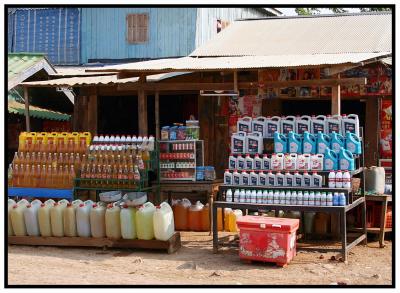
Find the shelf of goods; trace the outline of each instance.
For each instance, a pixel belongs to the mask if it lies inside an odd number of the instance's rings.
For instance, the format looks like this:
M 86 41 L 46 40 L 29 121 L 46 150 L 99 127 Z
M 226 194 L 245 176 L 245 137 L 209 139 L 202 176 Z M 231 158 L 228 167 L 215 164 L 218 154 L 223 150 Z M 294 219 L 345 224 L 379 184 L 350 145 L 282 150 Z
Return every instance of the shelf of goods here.
M 34 132 L 22 132 L 19 137 L 19 147 L 8 170 L 8 195 L 12 197 L 24 197 L 47 198 L 51 197 L 58 198 L 73 198 L 73 181 L 81 166 L 81 162 L 91 138 L 90 133 L 66 132 L 59 133 L 53 132 L 42 132 L 38 133 Z
M 97 142 L 88 148 L 87 157 L 86 161 L 82 163 L 82 167 L 78 177 L 74 181 L 74 195 L 81 191 L 95 191 L 97 196 L 101 191 L 113 191 L 117 190 L 129 192 L 138 191 L 149 191 L 156 187 L 150 185 L 150 176 L 157 173 L 158 161 L 158 153 L 157 144 L 150 146 L 149 144 L 145 145 L 140 142 L 135 142 L 101 143 Z
M 204 165 L 204 140 L 159 140 L 160 159 L 159 163 L 160 169 L 160 181 L 196 181 L 196 168 Z

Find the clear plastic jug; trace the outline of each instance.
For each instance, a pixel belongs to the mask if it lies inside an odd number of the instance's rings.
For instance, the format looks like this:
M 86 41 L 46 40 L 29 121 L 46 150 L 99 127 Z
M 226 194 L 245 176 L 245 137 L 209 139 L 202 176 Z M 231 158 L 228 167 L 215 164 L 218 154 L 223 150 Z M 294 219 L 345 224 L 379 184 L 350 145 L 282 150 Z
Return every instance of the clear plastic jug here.
M 8 236 L 11 236 L 15 235 L 12 227 L 11 218 L 11 210 L 12 210 L 14 205 L 16 205 L 16 202 L 12 199 L 8 199 Z
M 50 199 L 41 204 L 41 205 L 38 211 L 39 225 L 40 235 L 44 237 L 51 237 L 52 235 L 51 225 L 50 212 L 54 205 L 55 201 L 51 199 Z
M 153 215 L 155 211 L 156 208 L 154 206 L 151 202 L 146 202 L 145 204 L 140 207 L 136 213 L 136 221 L 137 235 L 138 239 L 146 240 L 150 240 L 154 238 L 154 232 Z
M 137 238 L 136 227 L 136 208 L 130 207 L 129 208 L 126 204 L 122 206 L 120 213 L 121 233 L 121 237 L 124 239 L 135 239 Z
M 72 202 L 67 204 L 66 208 L 64 209 L 63 216 L 64 231 L 64 235 L 68 237 L 76 237 L 77 235 L 76 211 L 77 207 L 83 202 L 80 199 L 72 201 Z
M 13 206 L 13 208 L 10 213 L 11 221 L 13 230 L 16 236 L 25 236 L 28 234 L 27 233 L 24 216 L 24 212 L 27 207 L 29 203 L 26 199 L 22 199 Z
M 98 203 L 97 204 L 93 204 L 91 209 L 90 212 L 90 228 L 91 234 L 93 238 L 102 238 L 106 237 L 105 216 L 106 211 L 106 207 L 102 204 Z
M 164 202 L 158 207 L 157 207 L 153 215 L 154 233 L 154 235 L 157 240 L 166 241 L 171 238 L 175 231 L 174 224 L 174 220 L 172 208 L 170 207 L 168 203 Z
M 364 169 L 365 175 L 365 190 L 369 192 L 375 192 L 373 193 L 383 194 L 385 190 L 385 171 L 383 167 L 379 167 L 373 166 Z
M 39 199 L 34 199 L 31 203 L 27 205 L 27 207 L 24 211 L 24 218 L 28 235 L 31 236 L 40 236 L 39 224 L 38 215 L 38 210 L 40 207 L 42 203 Z
M 77 233 L 79 237 L 91 237 L 90 213 L 91 208 L 92 210 L 93 202 L 90 200 L 88 200 L 83 203 L 82 203 L 77 207 L 76 214 L 77 229 Z
M 68 203 L 68 201 L 64 199 L 63 199 L 54 204 L 53 207 L 50 211 L 50 216 L 51 228 L 53 236 L 58 237 L 64 237 L 64 229 L 63 214 L 66 207 Z

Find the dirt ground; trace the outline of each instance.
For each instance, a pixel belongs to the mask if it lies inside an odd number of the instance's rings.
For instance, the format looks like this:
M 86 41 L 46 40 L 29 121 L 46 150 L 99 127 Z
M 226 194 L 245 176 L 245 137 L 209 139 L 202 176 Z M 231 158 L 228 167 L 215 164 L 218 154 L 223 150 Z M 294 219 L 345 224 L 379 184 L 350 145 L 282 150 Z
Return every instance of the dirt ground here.
M 337 255 L 335 252 L 324 253 L 313 251 L 298 251 L 297 255 L 289 265 L 283 268 L 278 267 L 273 264 L 263 263 L 245 264 L 239 260 L 237 248 L 222 248 L 218 254 L 212 254 L 212 237 L 205 233 L 198 233 L 182 232 L 182 239 L 183 247 L 173 254 L 169 255 L 164 252 L 120 249 L 111 249 L 104 251 L 98 248 L 33 247 L 8 245 L 8 285 L 21 284 L 46 284 L 50 285 L 59 284 L 83 285 L 96 284 L 134 285 L 141 284 L 209 284 L 213 285 L 222 284 L 244 285 L 249 284 L 265 284 L 280 285 L 290 284 L 299 285 L 303 284 L 314 285 L 345 284 L 390 285 L 392 281 L 392 244 L 388 241 L 385 248 L 380 249 L 378 242 L 369 242 L 367 246 L 359 245 L 350 252 L 347 264 L 330 258 Z

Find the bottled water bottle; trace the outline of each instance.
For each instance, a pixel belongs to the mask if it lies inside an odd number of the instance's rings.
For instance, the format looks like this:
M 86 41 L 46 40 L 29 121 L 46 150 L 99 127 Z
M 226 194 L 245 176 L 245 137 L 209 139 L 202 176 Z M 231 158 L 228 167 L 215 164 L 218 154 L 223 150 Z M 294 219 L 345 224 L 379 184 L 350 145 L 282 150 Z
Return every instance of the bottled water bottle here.
M 299 191 L 297 194 L 297 205 L 303 205 L 303 195 L 302 191 Z
M 311 191 L 309 195 L 309 206 L 314 206 L 315 204 L 315 196 L 313 191 Z
M 322 192 L 321 197 L 321 206 L 326 206 L 327 204 L 327 199 L 326 192 Z

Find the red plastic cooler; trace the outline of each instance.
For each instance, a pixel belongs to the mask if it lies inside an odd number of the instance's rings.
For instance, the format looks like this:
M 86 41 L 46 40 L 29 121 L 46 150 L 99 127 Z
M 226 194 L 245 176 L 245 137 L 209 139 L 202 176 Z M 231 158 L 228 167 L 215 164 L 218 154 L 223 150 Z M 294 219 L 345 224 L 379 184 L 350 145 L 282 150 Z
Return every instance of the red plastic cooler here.
M 280 266 L 284 266 L 290 262 L 296 254 L 296 231 L 299 227 L 299 219 L 278 218 L 259 216 L 244 216 L 237 219 L 237 224 L 240 231 L 240 241 L 239 258 L 244 259 L 269 262 L 273 262 Z

